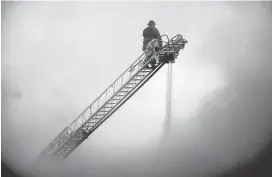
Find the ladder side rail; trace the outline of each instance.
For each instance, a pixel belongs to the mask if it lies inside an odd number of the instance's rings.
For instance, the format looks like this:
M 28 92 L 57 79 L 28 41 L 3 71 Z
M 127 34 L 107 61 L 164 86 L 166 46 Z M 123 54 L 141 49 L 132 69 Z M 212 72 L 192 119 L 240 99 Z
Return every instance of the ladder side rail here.
M 121 77 L 123 82 L 123 78 L 124 74 L 128 73 L 132 73 L 130 71 L 131 66 L 132 67 L 136 68 L 135 67 L 138 66 L 137 70 L 138 69 L 139 71 L 139 61 L 138 63 L 136 62 L 141 60 L 145 59 L 145 57 L 142 59 L 140 58 L 145 54 L 144 53 L 139 57 L 138 57 L 136 61 L 131 64 L 129 68 L 124 71 L 114 82 L 114 83 L 109 86 L 98 98 L 97 96 L 97 99 L 88 107 L 77 117 L 77 119 L 72 122 L 69 127 L 73 132 L 77 128 L 73 128 L 75 129 L 73 130 L 72 126 L 73 124 L 74 123 L 83 116 L 88 109 L 92 110 L 91 109 L 91 106 L 97 101 L 99 101 L 99 97 L 100 99 L 103 95 L 103 94 L 107 93 L 107 92 L 111 87 L 111 86 L 116 84 L 119 79 L 120 79 Z M 150 58 L 142 67 L 146 66 L 150 61 L 153 58 Z M 124 84 L 122 83 L 120 87 L 120 90 Z M 115 95 L 114 93 L 118 93 L 116 92 L 113 93 L 112 97 Z M 95 112 L 91 113 L 94 114 L 96 111 L 97 113 L 98 108 Z M 169 42 L 164 42 L 167 44 L 169 44 Z M 130 80 L 131 76 L 130 74 L 130 78 L 127 80 Z M 105 99 L 108 100 L 104 102 L 106 102 L 110 99 Z M 168 37 L 166 34 L 165 37 L 166 35 L 168 39 Z M 164 47 L 167 46 L 166 44 Z M 134 64 L 136 63 L 136 66 Z M 87 117 L 89 117 L 88 115 Z M 82 122 L 83 124 L 83 121 Z
M 165 63 L 160 63 L 156 68 L 156 69 L 152 71 L 149 75 L 138 83 L 130 92 L 130 93 L 123 98 L 120 103 L 119 103 L 111 110 L 109 114 L 107 114 L 105 118 L 104 118 L 94 126 L 89 133 L 88 136 L 92 133 L 102 124 L 115 112 L 132 96 L 150 79 L 164 64 Z M 64 156 L 64 159 L 68 157 L 85 139 L 83 141 L 79 142 L 79 144 L 73 148 L 69 153 Z
M 106 119 L 114 113 L 118 108 L 124 104 L 124 102 L 126 102 L 132 95 L 130 97 L 130 94 L 133 94 L 141 88 L 137 88 L 140 87 L 142 87 L 158 70 L 162 67 L 164 63 L 160 63 L 156 68 L 147 75 L 138 83 L 134 87 L 131 91 L 129 91 L 127 95 L 122 99 L 121 100 L 114 108 L 113 106 L 113 110 L 110 111 L 109 114 L 108 113 L 104 119 L 103 117 L 103 120 Z M 95 125 L 95 129 L 92 129 L 91 132 L 93 132 L 99 125 Z M 132 79 L 138 75 L 136 73 L 136 76 L 135 74 L 131 80 L 134 80 Z M 100 122 L 98 123 L 100 124 Z
M 110 99 L 106 101 L 105 102 L 100 108 L 102 108 L 111 98 L 115 96 L 119 91 L 120 90 L 122 89 L 125 84 L 123 85 L 121 85 L 120 88 L 118 91 L 115 92 L 115 95 L 114 93 Z M 175 37 L 181 36 L 182 35 L 177 35 L 170 40 L 172 42 Z M 143 66 L 147 65 L 152 58 L 148 59 L 150 60 Z M 127 73 L 129 69 L 128 69 L 123 73 Z M 130 80 L 129 78 L 127 82 L 131 81 Z M 97 111 L 101 109 L 99 109 L 95 112 L 99 112 Z M 169 45 L 169 42 L 166 43 Z M 138 68 L 139 70 L 139 66 L 138 64 Z M 167 38 L 169 37 L 166 35 L 164 35 L 168 37 Z M 165 47 L 168 45 L 163 46 Z M 116 83 L 118 80 L 117 78 Z M 113 85 L 116 84 L 115 82 Z M 142 53 L 141 57 L 143 55 Z M 136 73 L 137 74 L 139 71 Z M 101 96 L 103 95 L 102 93 Z M 123 75 L 122 76 L 123 78 Z M 123 79 L 122 80 L 123 82 Z
M 119 93 L 119 91 L 123 89 L 133 78 L 134 77 L 140 72 L 142 71 L 140 70 L 138 70 L 124 85 L 113 95 L 112 96 L 109 100 L 104 103 L 96 112 L 96 113 L 100 111 L 109 101 Z M 79 130 L 87 123 L 96 115 L 94 113 L 93 116 L 88 119 L 88 121 L 87 121 L 79 127 L 76 131 Z M 93 126 L 96 127 L 100 125 L 100 122 L 104 122 L 104 119 L 106 118 L 100 118 L 102 119 L 98 122 L 97 123 L 97 124 Z M 59 149 L 60 149 L 64 146 L 69 142 L 69 140 L 63 144 Z M 111 109 L 106 117 L 108 117 L 108 115 L 112 115 L 111 114 L 112 110 Z M 114 111 L 115 107 L 120 103 L 117 103 L 117 105 L 112 108 Z M 90 132 L 93 132 L 93 128 L 92 128 Z M 148 59 L 151 60 L 151 59 L 152 58 Z M 70 139 L 72 138 L 71 136 Z M 95 127 L 94 129 L 96 129 Z M 139 68 L 139 65 L 138 66 Z M 121 101 L 122 103 L 122 100 Z
M 141 69 L 138 69 L 138 71 L 124 84 L 123 85 L 123 86 L 116 91 L 115 94 L 112 95 L 101 107 L 97 109 L 95 113 L 90 116 L 88 120 L 87 120 L 76 129 L 72 132 L 77 132 L 79 130 L 87 123 L 102 109 L 103 109 L 104 106 L 110 102 L 112 98 L 116 96 L 119 92 L 120 91 L 131 81 L 133 77 L 134 77 L 139 73 L 141 72 Z M 53 145 L 57 145 L 60 147 L 56 149 L 59 149 L 60 149 L 68 143 L 73 137 L 71 136 L 73 136 L 72 133 L 68 140 L 60 144 L 55 144 Z M 138 67 L 139 68 L 144 68 L 139 65 L 138 66 Z M 61 140 L 58 142 L 62 142 Z M 57 152 L 59 150 L 55 151 Z
M 118 93 L 131 79 L 133 76 L 131 71 L 130 73 L 130 69 L 129 67 L 120 77 L 116 80 L 115 81 L 112 85 L 114 86 L 114 91 L 110 97 L 108 94 L 106 98 L 102 104 L 101 103 L 93 113 L 89 116 L 87 117 L 90 117 L 94 115 L 101 110 L 102 107 L 104 107 L 104 105 Z M 140 72 L 140 65 L 135 65 L 134 68 L 136 72 L 134 75 Z M 120 84 L 118 89 L 116 89 L 117 83 L 118 83 L 117 81 L 121 78 L 122 83 Z M 77 119 L 77 120 L 83 116 L 85 112 L 83 112 Z M 126 74 L 129 73 L 129 77 L 127 78 L 124 77 L 125 73 Z M 99 98 L 100 98 L 104 95 L 102 93 L 100 96 L 97 101 L 99 101 Z M 73 131 L 77 131 L 75 130 L 79 127 L 75 128 L 73 127 L 74 128 Z M 81 127 L 83 123 L 84 125 L 84 122 L 80 125 Z M 88 118 L 85 122 L 89 120 Z M 124 79 L 126 79 L 125 81 L 124 83 Z M 107 92 L 103 92 L 104 94 Z M 110 86 L 108 89 L 111 88 Z M 133 65 L 129 66 L 131 67 Z M 76 122 L 75 120 L 74 123 Z M 87 108 L 86 110 L 88 110 Z M 69 126 L 71 127 L 73 126 Z
M 48 156 L 49 153 L 49 155 L 52 154 L 58 150 L 58 147 L 59 146 L 62 144 L 67 142 L 68 140 L 69 142 L 70 135 L 70 133 L 69 135 L 66 131 L 65 134 L 64 134 L 60 137 L 59 138 L 54 144 L 49 147 L 51 148 L 48 148 L 48 150 L 44 156 Z M 55 145 L 59 145 L 57 146 Z
M 67 132 L 61 135 L 63 136 L 59 137 L 56 138 L 59 138 L 58 141 L 57 141 L 50 143 L 51 147 L 47 149 L 51 150 L 49 149 L 51 149 L 58 144 L 60 145 L 64 143 L 66 143 L 61 139 L 66 138 L 67 138 L 67 136 L 71 135 L 72 132 L 76 132 L 76 131 L 79 127 L 69 127 L 71 128 L 75 128 L 73 129 L 72 129 L 71 133 L 69 133 L 66 131 Z M 97 111 L 98 113 L 100 109 L 99 108 L 92 114 L 90 114 L 90 108 L 89 108 L 85 110 L 85 112 L 82 113 L 81 116 L 85 116 L 86 118 L 86 111 L 88 111 L 89 111 L 88 118 L 91 117 L 91 116 L 96 114 Z M 88 122 L 88 119 L 85 118 L 86 120 L 84 122 L 82 121 L 80 126 L 81 128 L 81 125 L 84 125 L 84 123 Z M 112 97 L 114 97 L 118 92 L 118 90 L 115 94 L 113 93 Z M 84 118 L 83 118 L 81 119 L 76 119 L 78 120 L 84 120 Z M 102 108 L 104 104 L 100 107 Z M 106 105 L 107 100 L 105 103 Z M 121 87 L 120 90 L 122 87 L 121 85 Z M 109 101 L 111 98 L 110 96 L 110 98 Z M 81 118 L 80 116 L 79 118 Z M 68 139 L 67 141 L 69 141 Z M 139 65 L 138 66 L 139 68 Z
M 52 141 L 51 142 L 40 154 L 39 156 L 45 156 L 54 148 L 57 143 L 59 144 L 61 143 L 63 142 L 60 142 L 65 140 L 64 138 L 68 139 L 66 138 L 71 135 L 68 132 L 69 127 L 65 127 L 67 128 L 64 128 L 62 132 Z
M 69 135 L 75 131 L 78 127 L 75 126 L 76 125 L 78 120 L 81 118 L 81 124 L 85 124 L 84 123 L 84 117 L 86 121 L 86 112 L 88 111 L 90 112 L 88 116 L 87 114 L 87 117 L 89 117 L 100 110 L 99 107 L 99 103 L 100 99 L 106 92 L 106 100 L 107 100 L 107 94 L 111 87 L 114 86 L 114 88 L 116 83 L 121 77 L 123 83 L 123 78 L 125 74 L 129 72 L 129 70 L 132 66 L 135 67 L 136 66 L 133 66 L 136 62 L 138 62 L 137 65 L 139 66 L 138 64 L 144 54 L 144 53 L 134 61 L 129 68 L 122 73 L 114 82 L 114 83 L 109 86 L 101 95 L 97 97 L 93 103 L 84 110 L 77 118 L 77 119 L 72 122 L 68 128 L 66 127 L 62 132 L 66 131 L 64 130 L 69 130 L 63 134 L 61 133 L 50 143 L 46 151 L 48 152 L 48 150 L 52 149 L 54 145 L 58 143 L 64 136 L 68 134 Z M 93 114 L 92 111 L 92 107 L 98 100 L 98 105 L 97 109 Z M 169 39 L 167 35 L 163 35 L 161 36 L 166 36 L 168 40 L 168 42 L 165 43 L 169 45 Z M 117 92 L 113 93 L 113 94 L 111 98 L 115 96 Z M 151 57 L 149 60 L 144 66 L 148 64 L 151 59 Z M 122 82 L 120 88 L 119 90 L 123 87 Z M 105 100 L 104 106 L 107 101 L 106 101 Z M 167 46 L 166 44 L 164 47 Z M 79 126 L 81 127 L 83 125 Z M 69 131 L 70 129 L 70 132 L 67 132 Z M 129 78 L 128 80 L 130 80 Z M 73 126 L 74 123 L 74 127 Z M 51 145 L 51 148 L 50 147 Z
M 43 149 L 39 155 L 40 156 L 45 156 L 52 148 L 52 146 L 60 140 L 60 137 L 66 134 L 67 134 L 68 128 L 69 127 L 65 127 L 55 138 L 55 139 L 51 141 L 51 143 L 47 146 L 45 146 L 47 147 Z
M 87 108 L 76 118 L 77 119 L 73 121 L 69 126 L 70 127 L 79 117 L 80 119 L 80 115 L 81 117 L 83 113 L 91 107 L 92 107 L 92 106 L 95 102 L 99 100 L 100 97 L 114 85 L 114 82 L 115 84 L 117 80 L 118 81 L 123 75 L 127 73 L 130 67 L 140 59 L 141 59 L 141 57 L 145 54 L 143 53 L 142 55 L 135 60 L 135 62 L 133 62 L 133 64 L 120 75 L 112 84 L 110 84 L 104 92 L 101 93 L 103 94 L 100 94 Z
M 137 64 L 139 60 L 140 61 L 142 57 L 145 53 L 145 52 L 141 54 L 128 68 L 128 69 L 125 70 L 113 83 L 113 84 L 109 84 L 111 85 L 103 92 L 102 93 L 102 94 L 97 97 L 93 102 L 93 103 L 90 104 L 78 117 L 78 118 L 90 107 L 108 90 L 109 90 L 110 87 L 118 80 L 132 67 L 136 64 L 135 63 Z M 168 42 L 165 43 L 169 43 L 169 38 L 166 34 L 164 34 L 160 37 L 166 36 L 168 40 Z M 163 42 L 165 41 L 160 40 Z M 71 125 L 73 122 L 70 124 Z M 68 127 L 70 127 L 69 125 Z
M 131 81 L 129 80 L 134 76 L 131 76 L 130 68 L 132 67 L 136 68 L 137 65 L 138 67 L 138 71 L 134 74 L 136 74 L 140 71 L 139 68 L 140 68 L 139 61 L 135 67 L 134 63 L 135 63 L 141 59 L 141 56 L 145 55 L 144 54 L 144 53 L 137 59 L 139 60 L 137 60 L 131 65 L 130 66 L 120 77 L 115 80 L 115 83 L 114 83 L 109 86 L 113 85 L 115 85 L 118 80 L 118 79 L 122 78 L 122 82 L 123 80 L 124 73 L 125 74 L 129 72 L 130 74 L 130 78 L 128 78 L 127 82 Z M 113 97 L 122 89 L 125 84 L 122 83 L 119 88 L 118 91 L 114 92 L 112 96 L 108 99 L 106 99 L 106 100 L 102 106 L 98 107 L 98 109 L 91 115 L 93 115 L 101 109 L 99 108 L 101 108 Z M 153 58 L 151 56 L 148 61 L 142 66 L 142 68 L 146 66 Z M 168 41 L 164 47 L 165 47 L 169 45 L 169 41 Z M 98 99 L 102 97 L 104 92 L 103 92 Z M 83 114 L 84 116 L 84 111 L 81 115 L 82 116 Z M 84 124 L 83 122 L 82 120 L 82 124 Z M 75 129 L 72 131 L 76 131 Z M 168 39 L 168 37 L 166 34 L 165 37 L 166 35 Z M 153 54 L 153 56 L 155 52 L 156 53 L 155 51 Z M 109 89 L 111 87 L 108 87 L 108 88 Z M 88 110 L 88 109 L 89 108 L 85 109 Z M 80 116 L 78 117 L 79 119 L 80 117 Z M 108 91 L 107 89 L 106 91 Z M 74 122 L 76 122 L 75 120 Z
M 85 109 L 72 123 L 61 132 L 64 132 L 66 130 L 71 130 L 66 132 L 62 134 L 61 133 L 49 144 L 47 149 L 52 149 L 52 146 L 56 145 L 60 140 L 63 136 L 67 135 L 71 135 L 76 129 L 74 125 L 77 124 L 78 121 L 82 121 L 83 124 L 84 122 L 83 121 L 86 116 L 87 111 L 89 111 L 91 115 L 90 116 L 95 114 L 98 110 L 99 108 L 98 106 L 97 110 L 92 113 L 91 111 L 93 106 L 106 92 L 107 94 L 111 87 L 112 86 L 121 78 L 123 82 L 123 78 L 124 74 L 128 73 L 128 72 L 130 68 L 129 68 L 119 76 L 114 82 L 114 83 L 109 86 L 100 96 L 95 99 L 92 104 Z M 139 56 L 135 62 L 133 62 L 133 63 L 130 67 L 136 62 L 141 59 L 141 57 L 145 54 L 143 53 L 140 57 Z M 114 95 L 114 91 L 113 93 L 112 97 Z

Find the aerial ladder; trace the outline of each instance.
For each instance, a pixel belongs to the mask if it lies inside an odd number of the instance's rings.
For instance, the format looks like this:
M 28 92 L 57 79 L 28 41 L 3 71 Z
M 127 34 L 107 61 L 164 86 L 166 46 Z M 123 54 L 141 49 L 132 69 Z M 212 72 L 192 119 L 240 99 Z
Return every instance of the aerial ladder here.
M 146 51 L 135 60 L 112 84 L 88 106 L 71 124 L 63 129 L 48 146 L 44 148 L 37 158 L 40 159 L 65 159 L 105 121 L 117 110 L 135 93 L 166 63 L 174 63 L 178 55 L 180 50 L 184 49 L 187 40 L 184 39 L 182 35 L 179 34 L 170 39 L 169 39 L 167 35 L 160 36 L 167 39 L 163 40 L 154 39 L 148 43 Z M 149 67 L 147 66 L 152 63 L 154 67 Z

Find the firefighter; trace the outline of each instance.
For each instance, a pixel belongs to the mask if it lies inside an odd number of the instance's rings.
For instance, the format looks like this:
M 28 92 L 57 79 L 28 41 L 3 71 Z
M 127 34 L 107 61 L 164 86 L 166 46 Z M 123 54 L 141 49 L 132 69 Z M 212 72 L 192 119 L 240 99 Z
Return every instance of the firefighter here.
M 142 50 L 145 51 L 147 49 L 147 45 L 151 40 L 156 39 L 160 40 L 159 43 L 159 47 L 162 47 L 161 37 L 159 32 L 157 28 L 155 27 L 156 23 L 152 20 L 151 19 L 147 25 L 149 26 L 143 30 L 143 38 L 144 36 L 143 46 Z M 151 64 L 153 68 L 155 67 L 154 62 L 155 61 L 151 62 Z M 150 57 L 149 54 L 146 55 L 147 61 Z M 147 66 L 148 68 L 148 65 Z
M 156 23 L 152 20 L 150 20 L 148 24 L 148 27 L 144 29 L 143 34 L 144 39 L 143 43 L 143 47 L 142 50 L 145 51 L 146 49 L 147 44 L 153 39 L 157 39 L 161 40 L 161 37 L 159 32 L 157 28 L 155 27 Z M 160 45 L 161 47 L 161 43 L 160 41 Z

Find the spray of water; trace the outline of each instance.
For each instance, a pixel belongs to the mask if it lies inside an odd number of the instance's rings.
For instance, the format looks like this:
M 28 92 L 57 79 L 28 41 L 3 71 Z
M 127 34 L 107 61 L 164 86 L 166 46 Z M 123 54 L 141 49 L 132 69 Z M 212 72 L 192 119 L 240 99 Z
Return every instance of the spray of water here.
M 167 83 L 167 94 L 166 109 L 165 126 L 165 135 L 170 131 L 171 121 L 171 116 L 172 118 L 171 111 L 171 98 L 172 82 L 172 64 L 171 61 L 168 65 Z

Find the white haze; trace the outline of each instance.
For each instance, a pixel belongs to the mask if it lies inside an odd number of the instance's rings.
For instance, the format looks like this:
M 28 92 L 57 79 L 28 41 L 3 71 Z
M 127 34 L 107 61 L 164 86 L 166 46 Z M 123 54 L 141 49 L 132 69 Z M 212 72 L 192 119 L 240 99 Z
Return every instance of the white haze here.
M 271 3 L 266 2 L 96 2 L 2 2 L 2 154 L 5 161 L 18 173 L 32 172 L 36 176 L 62 176 L 129 177 L 144 176 L 149 177 L 172 176 L 211 176 L 236 166 L 251 159 L 262 149 L 271 133 L 271 62 L 272 30 Z M 161 33 L 166 33 L 171 37 L 178 33 L 183 34 L 189 41 L 184 51 L 180 52 L 178 59 L 173 66 L 172 119 L 171 132 L 167 137 L 163 136 L 165 112 L 167 67 L 162 68 L 153 78 L 93 134 L 62 164 L 51 164 L 42 167 L 44 175 L 32 166 L 37 154 L 123 71 L 141 54 L 142 40 L 142 31 L 150 19 L 155 20 Z

